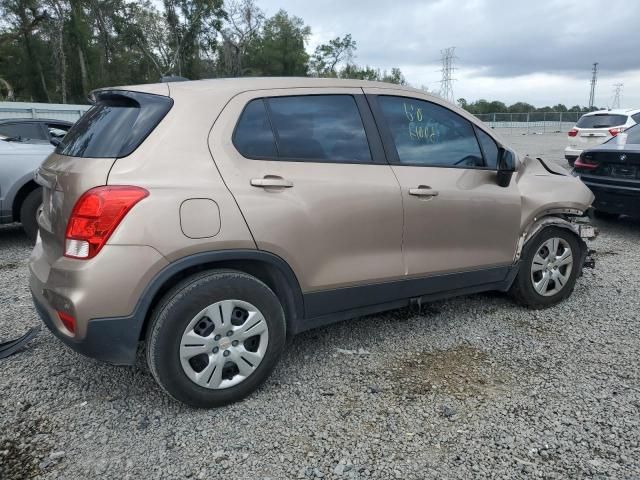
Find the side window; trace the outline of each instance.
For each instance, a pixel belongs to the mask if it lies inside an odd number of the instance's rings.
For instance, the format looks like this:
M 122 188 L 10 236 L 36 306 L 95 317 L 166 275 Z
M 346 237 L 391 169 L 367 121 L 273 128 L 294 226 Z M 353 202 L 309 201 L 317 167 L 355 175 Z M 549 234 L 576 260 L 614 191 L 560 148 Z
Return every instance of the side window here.
M 457 114 L 439 105 L 426 101 L 404 97 L 378 96 L 379 104 L 391 132 L 396 148 L 400 164 L 425 166 L 462 167 L 481 167 L 485 166 L 480 148 L 471 123 Z
M 263 99 L 257 99 L 250 102 L 245 108 L 237 124 L 233 139 L 233 142 L 238 151 L 245 157 L 250 158 L 275 158 L 277 154 L 276 146 L 274 136 L 269 121 Z
M 632 115 L 633 120 L 637 123 L 640 123 L 640 113 L 635 113 L 637 114 Z
M 0 135 L 8 137 L 20 137 L 24 139 L 29 139 L 44 140 L 43 136 L 44 136 L 39 124 L 35 123 L 15 123 L 11 124 L 0 125 Z
M 279 155 L 281 159 L 336 162 L 370 163 L 372 159 L 362 120 L 354 97 L 350 95 L 310 95 L 308 96 L 273 97 L 267 99 L 270 115 L 276 134 Z
M 474 126 L 475 130 L 483 152 L 486 166 L 497 170 L 497 165 L 499 153 L 499 149 L 497 145 L 493 139 L 485 132 L 479 128 Z

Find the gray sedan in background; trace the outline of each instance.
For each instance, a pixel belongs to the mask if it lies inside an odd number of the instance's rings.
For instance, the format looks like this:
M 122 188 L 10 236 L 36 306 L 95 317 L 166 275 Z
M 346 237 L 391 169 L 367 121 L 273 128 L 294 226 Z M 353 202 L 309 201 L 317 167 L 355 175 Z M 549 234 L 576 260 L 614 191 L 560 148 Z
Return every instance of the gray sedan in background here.
M 22 223 L 24 230 L 31 239 L 35 240 L 37 232 L 36 214 L 42 200 L 42 193 L 41 188 L 33 179 L 34 172 L 49 154 L 54 150 L 55 146 L 73 124 L 69 122 L 54 120 L 0 120 L 0 224 L 18 222 Z

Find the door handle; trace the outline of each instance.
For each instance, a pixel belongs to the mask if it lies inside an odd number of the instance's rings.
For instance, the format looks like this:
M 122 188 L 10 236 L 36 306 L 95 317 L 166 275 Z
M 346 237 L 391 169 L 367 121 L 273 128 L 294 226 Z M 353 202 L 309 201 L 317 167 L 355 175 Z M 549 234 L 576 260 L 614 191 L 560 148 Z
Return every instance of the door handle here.
M 409 188 L 409 194 L 413 196 L 426 197 L 434 197 L 439 195 L 439 191 L 434 190 L 430 186 L 421 185 L 416 188 Z
M 268 176 L 261 178 L 250 179 L 250 184 L 255 187 L 266 188 L 289 188 L 293 187 L 293 183 L 290 181 L 278 176 Z

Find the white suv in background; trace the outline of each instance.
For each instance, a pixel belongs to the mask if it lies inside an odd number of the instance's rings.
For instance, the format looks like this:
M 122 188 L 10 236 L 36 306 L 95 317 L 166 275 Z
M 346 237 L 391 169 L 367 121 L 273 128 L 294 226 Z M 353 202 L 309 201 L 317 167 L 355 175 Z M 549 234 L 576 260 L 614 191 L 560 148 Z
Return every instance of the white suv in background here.
M 565 150 L 565 157 L 572 167 L 584 149 L 590 148 L 603 143 L 627 129 L 640 122 L 640 110 L 636 109 L 634 110 L 616 109 L 618 110 L 604 110 L 587 113 L 580 118 L 574 127 L 568 133 L 568 145 Z

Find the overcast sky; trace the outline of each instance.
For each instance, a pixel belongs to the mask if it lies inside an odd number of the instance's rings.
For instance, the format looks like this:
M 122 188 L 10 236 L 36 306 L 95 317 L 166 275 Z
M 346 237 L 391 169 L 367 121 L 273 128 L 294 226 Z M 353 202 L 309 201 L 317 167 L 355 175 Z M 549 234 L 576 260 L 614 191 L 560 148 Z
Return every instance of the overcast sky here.
M 524 101 L 540 106 L 563 103 L 568 106 L 588 103 L 592 63 L 598 61 L 600 70 L 596 94 L 596 105 L 605 107 L 612 102 L 614 83 L 624 82 L 622 107 L 640 107 L 640 1 L 543 0 L 317 0 L 258 0 L 258 5 L 270 16 L 280 8 L 302 18 L 313 30 L 309 51 L 332 38 L 351 33 L 358 45 L 356 62 L 386 69 L 399 65 L 410 84 L 439 90 L 440 49 L 455 45 L 457 56 L 454 89 L 455 98 L 463 97 L 470 101 L 482 98 L 507 102 Z

